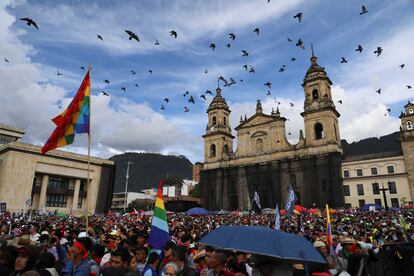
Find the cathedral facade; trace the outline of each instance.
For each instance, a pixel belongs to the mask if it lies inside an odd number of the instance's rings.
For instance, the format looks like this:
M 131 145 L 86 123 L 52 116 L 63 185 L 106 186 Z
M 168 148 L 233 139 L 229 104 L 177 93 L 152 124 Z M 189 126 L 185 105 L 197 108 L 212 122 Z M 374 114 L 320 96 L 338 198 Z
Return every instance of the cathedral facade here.
M 285 119 L 277 109 L 270 114 L 263 113 L 260 101 L 257 101 L 255 114 L 249 118 L 243 118 L 235 129 L 237 134 L 237 149 L 233 149 L 234 136 L 229 122 L 231 111 L 221 93 L 221 89 L 217 88 L 215 96 L 207 109 L 208 121 L 204 137 L 204 166 L 200 173 L 200 184 L 202 196 L 202 203 L 205 208 L 212 210 L 224 209 L 229 210 L 249 210 L 254 192 L 257 190 L 260 196 L 262 208 L 274 208 L 276 204 L 284 206 L 290 184 L 294 187 L 298 199 L 298 203 L 307 207 L 324 207 L 326 203 L 334 207 L 344 206 L 344 196 L 341 178 L 341 162 L 342 150 L 338 122 L 339 114 L 336 109 L 331 94 L 331 82 L 324 69 L 317 62 L 317 58 L 312 54 L 311 63 L 302 84 L 305 96 L 304 109 L 301 114 L 304 120 L 305 129 L 300 131 L 299 143 L 291 145 L 286 138 Z

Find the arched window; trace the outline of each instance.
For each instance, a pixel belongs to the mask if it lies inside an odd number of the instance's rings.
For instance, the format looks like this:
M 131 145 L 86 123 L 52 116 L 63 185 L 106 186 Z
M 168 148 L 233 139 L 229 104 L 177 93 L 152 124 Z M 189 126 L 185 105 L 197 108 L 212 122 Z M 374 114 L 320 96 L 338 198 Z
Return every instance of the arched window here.
M 216 145 L 214 144 L 213 143 L 210 147 L 210 157 L 215 157 L 216 155 Z
M 407 130 L 412 130 L 413 128 L 412 122 L 410 121 L 408 121 L 406 122 Z
M 410 108 L 409 111 L 408 109 L 409 114 L 413 114 L 414 112 L 414 110 Z
M 315 135 L 315 139 L 323 139 L 324 137 L 324 132 L 323 127 L 321 123 L 316 123 L 314 127 Z
M 227 120 L 225 116 L 223 119 L 223 123 L 225 127 L 226 126 L 226 122 Z
M 312 92 L 312 96 L 313 100 L 317 100 L 319 98 L 319 94 L 317 89 L 314 89 Z
M 217 121 L 216 123 L 216 118 L 215 115 L 212 119 L 212 125 L 216 125 Z
M 256 140 L 256 152 L 258 153 L 262 153 L 263 151 L 263 140 L 259 138 L 259 139 Z
M 229 155 L 229 147 L 226 143 L 226 145 L 224 145 L 223 152 L 224 150 L 224 154 Z

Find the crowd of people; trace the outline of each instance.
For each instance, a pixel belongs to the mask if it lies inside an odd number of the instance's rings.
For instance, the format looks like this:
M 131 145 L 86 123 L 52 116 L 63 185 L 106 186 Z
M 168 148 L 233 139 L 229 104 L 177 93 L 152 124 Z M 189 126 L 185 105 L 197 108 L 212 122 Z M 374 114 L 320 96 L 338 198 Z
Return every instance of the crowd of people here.
M 172 276 L 179 275 L 202 276 L 235 275 L 240 276 L 267 275 L 411 275 L 414 271 L 414 214 L 408 211 L 395 212 L 387 211 L 364 212 L 356 209 L 342 209 L 331 215 L 332 247 L 328 247 L 328 238 L 326 234 L 326 216 L 323 212 L 314 214 L 305 213 L 282 216 L 280 230 L 302 236 L 311 242 L 327 262 L 323 264 L 313 264 L 293 263 L 262 256 L 253 255 L 248 252 L 226 251 L 199 243 L 200 239 L 221 225 L 260 225 L 273 228 L 275 223 L 275 213 L 250 214 L 232 213 L 198 216 L 190 216 L 180 213 L 168 213 L 168 225 L 171 239 L 162 250 L 153 250 L 148 244 L 151 216 L 111 214 L 89 216 L 87 220 L 83 217 L 30 214 L 5 214 L 0 219 L 0 275 L 74 275 L 78 276 L 101 275 L 156 276 L 161 275 Z

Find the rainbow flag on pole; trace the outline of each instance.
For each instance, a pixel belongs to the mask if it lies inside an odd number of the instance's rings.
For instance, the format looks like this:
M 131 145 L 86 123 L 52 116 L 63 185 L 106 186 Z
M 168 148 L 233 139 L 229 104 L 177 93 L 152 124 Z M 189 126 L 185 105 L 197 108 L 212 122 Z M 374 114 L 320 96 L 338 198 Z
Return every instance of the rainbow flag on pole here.
M 327 232 L 327 249 L 329 254 L 334 255 L 334 250 L 332 240 L 332 232 L 330 220 L 329 206 L 326 204 L 327 223 L 327 228 L 326 226 Z
M 42 154 L 54 149 L 74 143 L 75 134 L 80 133 L 89 133 L 90 129 L 90 70 L 88 70 L 75 96 L 65 111 L 51 120 L 57 125 L 55 129 L 41 150 Z
M 161 249 L 165 246 L 166 242 L 170 240 L 169 232 L 168 228 L 166 212 L 163 199 L 162 181 L 160 180 L 156 197 L 153 216 L 152 219 L 151 229 L 149 237 L 148 244 L 154 249 Z

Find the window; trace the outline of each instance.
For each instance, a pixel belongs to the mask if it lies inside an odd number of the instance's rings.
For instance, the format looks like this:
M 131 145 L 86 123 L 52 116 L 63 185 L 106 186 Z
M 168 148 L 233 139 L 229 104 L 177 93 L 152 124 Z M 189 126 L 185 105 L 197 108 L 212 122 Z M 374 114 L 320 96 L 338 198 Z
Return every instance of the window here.
M 388 184 L 388 186 L 390 194 L 395 194 L 397 193 L 396 184 L 394 181 L 389 181 Z
M 357 184 L 357 191 L 358 195 L 364 195 L 364 191 L 363 184 Z
M 226 117 L 225 118 L 224 116 L 223 121 L 224 126 L 226 126 L 226 120 L 227 122 Z
M 59 194 L 47 194 L 46 205 L 46 207 L 64 207 L 64 209 L 67 205 L 67 200 L 68 196 L 67 195 Z
M 359 200 L 359 207 L 363 207 L 361 206 L 365 205 L 365 201 L 366 200 L 363 199 Z
M 349 185 L 345 185 L 343 186 L 344 188 L 344 196 L 350 196 L 350 190 Z
M 316 123 L 314 127 L 315 135 L 315 139 L 322 139 L 324 138 L 324 134 L 323 127 L 321 123 Z
M 390 174 L 394 173 L 394 166 L 392 165 L 388 165 L 387 168 L 387 172 Z
M 391 198 L 391 203 L 392 207 L 397 207 L 398 208 L 399 207 L 399 203 L 398 198 Z
M 407 130 L 412 130 L 413 128 L 412 122 L 410 121 L 408 121 L 406 122 Z
M 382 204 L 381 199 L 374 199 L 374 203 L 377 205 L 382 206 Z
M 377 175 L 378 173 L 377 169 L 378 168 L 374 167 L 372 168 L 371 169 L 371 175 Z
M 378 183 L 372 183 L 372 186 L 373 194 L 380 194 L 379 185 Z
M 226 143 L 226 145 L 224 145 L 224 154 L 229 155 L 229 147 Z
M 349 170 L 345 170 L 343 171 L 344 177 L 348 178 L 346 177 L 350 177 L 350 173 Z
M 414 112 L 414 110 L 410 108 L 408 111 L 409 114 L 413 114 Z
M 69 179 L 64 177 L 58 176 L 49 176 L 48 187 L 49 188 L 67 189 L 69 189 Z
M 361 169 L 357 169 L 356 172 L 357 176 L 363 176 L 363 170 Z
M 212 125 L 216 125 L 217 121 L 216 122 L 216 118 L 215 115 L 212 119 Z
M 215 144 L 212 144 L 210 147 L 210 157 L 215 157 L 216 155 L 216 148 Z
M 312 92 L 312 96 L 313 100 L 317 100 L 319 98 L 319 94 L 317 89 L 314 89 Z

